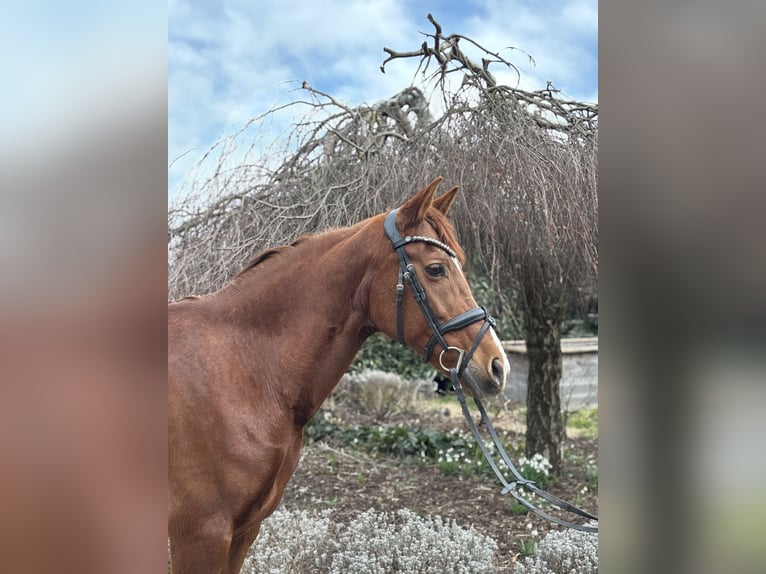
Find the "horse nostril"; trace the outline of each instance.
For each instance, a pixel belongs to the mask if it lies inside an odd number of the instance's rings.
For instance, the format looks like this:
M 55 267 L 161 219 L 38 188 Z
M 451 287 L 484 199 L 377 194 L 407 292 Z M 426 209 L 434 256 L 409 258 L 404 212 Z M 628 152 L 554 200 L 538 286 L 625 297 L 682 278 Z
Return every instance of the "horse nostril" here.
M 499 359 L 496 358 L 491 361 L 491 372 L 494 379 L 498 384 L 502 384 L 504 381 L 504 371 L 502 363 Z

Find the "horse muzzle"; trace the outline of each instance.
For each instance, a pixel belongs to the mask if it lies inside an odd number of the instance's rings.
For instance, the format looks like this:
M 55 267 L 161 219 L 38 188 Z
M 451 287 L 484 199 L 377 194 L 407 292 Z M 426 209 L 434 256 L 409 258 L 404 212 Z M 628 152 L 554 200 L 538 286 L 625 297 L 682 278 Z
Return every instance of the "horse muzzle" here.
M 460 381 L 466 388 L 471 396 L 479 399 L 493 397 L 502 393 L 505 387 L 508 377 L 508 371 L 505 367 L 503 361 L 498 358 L 492 358 L 485 367 L 475 360 L 471 360 L 465 367 L 459 377 Z

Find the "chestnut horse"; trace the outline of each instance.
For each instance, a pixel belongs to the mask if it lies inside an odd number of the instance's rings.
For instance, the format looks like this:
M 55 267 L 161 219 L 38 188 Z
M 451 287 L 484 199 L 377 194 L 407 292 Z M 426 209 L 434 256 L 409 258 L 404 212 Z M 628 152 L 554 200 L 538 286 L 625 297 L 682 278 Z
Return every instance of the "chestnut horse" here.
M 460 380 L 467 392 L 481 398 L 500 393 L 510 372 L 507 358 L 484 310 L 477 307 L 461 268 L 464 256 L 446 215 L 456 196 L 457 186 L 435 199 L 438 177 L 395 211 L 367 219 L 351 227 L 300 238 L 291 245 L 263 251 L 227 285 L 214 294 L 188 298 L 168 305 L 169 533 L 174 574 L 237 574 L 263 520 L 277 508 L 287 483 L 298 463 L 304 428 L 348 368 L 365 339 L 378 330 L 418 351 L 438 370 L 446 373 L 445 362 L 463 362 Z

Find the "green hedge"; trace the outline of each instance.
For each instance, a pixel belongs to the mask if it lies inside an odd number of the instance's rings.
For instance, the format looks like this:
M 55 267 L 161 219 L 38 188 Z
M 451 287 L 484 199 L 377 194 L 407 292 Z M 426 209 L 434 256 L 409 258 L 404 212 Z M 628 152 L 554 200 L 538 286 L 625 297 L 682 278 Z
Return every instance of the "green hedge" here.
M 357 355 L 349 370 L 353 373 L 359 373 L 365 370 L 376 370 L 396 373 L 405 378 L 410 379 L 424 378 L 430 380 L 436 373 L 433 367 L 425 362 L 411 350 L 389 339 L 382 334 L 378 333 L 369 338 L 365 343 Z

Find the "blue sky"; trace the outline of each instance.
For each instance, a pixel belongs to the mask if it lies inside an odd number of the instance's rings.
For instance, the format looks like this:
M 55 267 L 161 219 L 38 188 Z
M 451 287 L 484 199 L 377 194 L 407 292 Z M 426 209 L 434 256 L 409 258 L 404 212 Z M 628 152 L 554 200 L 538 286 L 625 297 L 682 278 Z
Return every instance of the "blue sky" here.
M 390 61 L 384 75 L 378 70 L 386 55 L 383 46 L 403 51 L 416 50 L 425 38 L 420 32 L 434 31 L 426 16 L 430 11 L 447 34 L 458 33 L 470 37 L 492 51 L 515 45 L 535 59 L 533 67 L 524 53 L 505 50 L 502 54 L 522 69 L 521 87 L 531 89 L 544 87 L 549 79 L 567 95 L 579 100 L 598 101 L 598 0 L 557 0 L 553 1 L 515 0 L 436 0 L 432 1 L 392 0 L 168 0 L 168 183 L 170 196 L 179 188 L 184 176 L 217 139 L 278 104 L 286 103 L 299 95 L 294 91 L 304 80 L 353 106 L 388 98 L 412 83 L 417 63 L 416 59 Z M 515 85 L 515 76 L 500 74 L 498 79 Z

